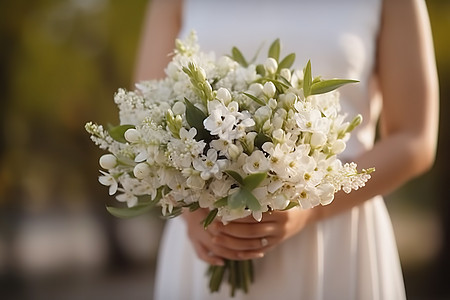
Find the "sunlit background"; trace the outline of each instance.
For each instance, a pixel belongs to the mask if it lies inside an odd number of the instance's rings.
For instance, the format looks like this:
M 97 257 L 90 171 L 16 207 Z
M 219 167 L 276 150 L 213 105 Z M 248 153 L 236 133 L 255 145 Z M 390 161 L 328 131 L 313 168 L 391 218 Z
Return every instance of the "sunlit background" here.
M 0 299 L 151 299 L 156 254 L 163 222 L 156 213 L 130 220 L 117 220 L 105 211 L 105 204 L 114 201 L 97 181 L 99 150 L 91 142 L 83 127 L 86 122 L 93 120 L 103 124 L 117 122 L 117 111 L 111 96 L 120 87 L 130 87 L 141 26 L 147 1 L 93 0 L 13 0 L 0 2 L 0 282 Z M 449 128 L 450 72 L 450 2 L 446 0 L 427 0 L 433 30 L 440 78 L 441 98 L 441 115 L 439 149 L 435 167 L 427 174 L 414 180 L 387 198 L 397 238 L 409 299 L 450 299 L 450 292 L 447 288 L 450 271 L 450 229 L 449 164 L 447 156 L 450 152 Z

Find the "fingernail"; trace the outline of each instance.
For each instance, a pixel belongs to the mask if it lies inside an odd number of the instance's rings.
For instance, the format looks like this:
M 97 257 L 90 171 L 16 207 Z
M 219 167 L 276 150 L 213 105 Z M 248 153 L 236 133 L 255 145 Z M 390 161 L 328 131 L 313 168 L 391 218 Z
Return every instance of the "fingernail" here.
M 260 258 L 264 257 L 264 253 L 246 253 L 240 252 L 239 254 L 238 252 L 238 257 L 244 259 Z

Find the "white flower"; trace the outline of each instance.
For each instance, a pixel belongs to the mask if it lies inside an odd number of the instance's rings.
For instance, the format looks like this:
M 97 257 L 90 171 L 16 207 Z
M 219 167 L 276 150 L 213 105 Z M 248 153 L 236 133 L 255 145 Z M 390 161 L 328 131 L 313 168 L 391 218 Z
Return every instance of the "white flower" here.
M 263 92 L 263 85 L 259 83 L 252 83 L 249 87 L 249 93 L 256 97 L 259 97 Z
M 331 124 L 331 120 L 325 117 L 322 117 L 321 112 L 317 109 L 313 109 L 305 111 L 300 110 L 296 115 L 296 120 L 299 127 L 302 131 L 314 133 L 312 132 L 321 132 L 327 134 L 329 130 Z
M 135 143 L 139 141 L 141 137 L 141 136 L 140 132 L 136 129 L 135 128 L 131 128 L 126 131 L 125 130 L 124 136 L 127 141 L 131 143 Z
M 219 88 L 217 92 L 216 98 L 223 102 L 226 105 L 228 105 L 232 98 L 230 93 L 228 89 L 224 88 Z
M 235 181 L 228 178 L 227 179 L 217 180 L 212 181 L 210 185 L 210 188 L 216 197 L 219 199 L 227 196 L 232 186 L 235 182 Z
M 102 185 L 109 186 L 109 195 L 112 195 L 116 193 L 118 189 L 118 183 L 114 177 L 110 174 L 103 171 L 99 171 L 103 174 L 103 176 L 99 176 L 98 180 Z
M 277 61 L 273 58 L 269 57 L 270 58 L 267 58 L 264 64 L 265 69 L 271 74 L 273 74 L 277 71 L 278 65 Z
M 184 113 L 185 113 L 186 108 L 184 103 L 180 101 L 178 101 L 172 106 L 172 110 L 175 115 L 180 115 Z
M 259 150 L 255 150 L 251 155 L 246 158 L 246 162 L 243 166 L 243 170 L 246 172 L 250 174 L 255 173 L 267 172 L 269 168 L 269 163 L 263 152 Z
M 324 133 L 320 132 L 313 132 L 311 136 L 311 140 L 310 143 L 313 148 L 318 148 L 323 146 L 327 141 L 327 137 Z
M 274 97 L 276 90 L 276 88 L 274 84 L 270 81 L 269 81 L 265 83 L 263 87 L 263 93 L 269 98 L 270 98 Z
M 128 207 L 130 208 L 136 206 L 138 202 L 138 198 L 136 196 L 129 192 L 125 192 L 122 194 L 120 194 L 116 196 L 116 199 L 120 202 L 126 202 Z
M 117 157 L 111 154 L 105 154 L 100 157 L 99 162 L 100 166 L 105 169 L 110 169 L 114 168 L 117 164 Z
M 150 175 L 151 171 L 152 171 L 150 167 L 147 163 L 140 163 L 136 165 L 133 170 L 133 174 L 134 174 L 136 178 L 141 179 L 145 178 Z
M 280 70 L 280 75 L 288 81 L 291 81 L 291 71 L 289 69 L 285 68 L 284 68 Z
M 342 153 L 345 149 L 346 148 L 346 144 L 345 142 L 341 140 L 338 140 L 334 142 L 331 149 L 334 154 L 338 154 Z
M 211 132 L 212 135 L 217 135 L 221 138 L 228 140 L 229 133 L 231 132 L 233 128 L 236 124 L 236 117 L 231 113 L 228 110 L 221 102 L 216 100 L 208 101 L 208 110 L 210 114 L 204 121 L 203 123 L 206 129 Z
M 217 151 L 213 149 L 208 149 L 206 157 L 202 157 L 193 161 L 193 165 L 195 169 L 201 172 L 200 175 L 202 179 L 207 180 L 214 176 L 219 179 L 222 177 L 221 169 L 224 165 L 226 161 L 224 160 L 217 160 Z

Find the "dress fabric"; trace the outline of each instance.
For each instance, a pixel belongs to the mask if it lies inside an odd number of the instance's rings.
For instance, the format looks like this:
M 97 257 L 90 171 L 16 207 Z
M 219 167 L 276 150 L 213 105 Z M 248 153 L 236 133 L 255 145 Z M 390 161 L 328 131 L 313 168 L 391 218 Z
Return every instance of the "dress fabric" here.
M 237 46 L 247 58 L 251 58 L 261 47 L 260 58 L 264 59 L 271 42 L 277 38 L 281 39 L 282 55 L 296 53 L 296 67 L 302 67 L 311 59 L 313 76 L 320 75 L 324 78 L 340 78 L 359 79 L 360 83 L 340 88 L 342 110 L 351 118 L 358 113 L 362 114 L 364 121 L 353 133 L 345 151 L 343 160 L 351 158 L 372 147 L 375 135 L 375 128 L 381 105 L 377 90 L 376 82 L 373 78 L 376 42 L 380 24 L 382 0 L 346 0 L 342 1 L 320 0 L 313 1 L 295 0 L 226 0 L 186 0 L 183 7 L 183 24 L 180 37 L 186 36 L 192 29 L 196 30 L 201 51 L 214 51 L 217 55 L 230 54 L 232 46 Z M 402 274 L 391 222 L 382 197 L 376 197 L 361 205 L 331 218 L 309 226 L 301 232 L 267 254 L 264 258 L 254 260 L 255 278 L 248 294 L 238 292 L 234 299 L 373 300 L 399 300 L 406 299 Z M 167 221 L 159 253 L 154 295 L 156 300 L 195 299 L 230 299 L 229 286 L 224 282 L 219 293 L 210 294 L 208 286 L 207 264 L 198 259 L 187 235 L 185 223 L 181 217 Z

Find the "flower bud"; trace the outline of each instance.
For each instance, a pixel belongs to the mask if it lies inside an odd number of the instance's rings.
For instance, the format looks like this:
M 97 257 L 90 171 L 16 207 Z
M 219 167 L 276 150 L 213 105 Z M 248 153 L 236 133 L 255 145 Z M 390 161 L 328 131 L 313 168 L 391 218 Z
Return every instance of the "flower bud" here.
M 198 67 L 198 72 L 199 78 L 200 80 L 205 81 L 206 79 L 206 73 L 204 69 L 200 67 Z
M 275 110 L 276 109 L 278 104 L 276 100 L 272 98 L 270 98 L 268 102 L 268 107 L 269 107 L 273 110 Z
M 132 143 L 138 142 L 140 138 L 140 132 L 137 130 L 133 128 L 129 128 L 124 134 L 125 139 L 129 142 Z
M 343 152 L 344 151 L 346 147 L 346 143 L 345 142 L 341 140 L 336 140 L 332 146 L 332 149 L 331 149 L 334 154 L 338 154 Z
M 186 108 L 184 103 L 180 101 L 178 102 L 177 102 L 173 105 L 172 110 L 175 115 L 180 115 L 184 113 Z
M 263 87 L 263 92 L 268 98 L 272 98 L 275 95 L 276 89 L 275 85 L 270 81 L 269 81 L 265 83 Z
M 218 89 L 216 97 L 226 105 L 230 102 L 232 97 L 231 96 L 230 92 L 225 88 L 219 88 L 219 91 Z
M 288 81 L 292 80 L 291 79 L 291 71 L 289 69 L 285 68 L 284 68 L 280 70 L 280 75 Z
M 142 179 L 148 176 L 151 172 L 150 166 L 146 163 L 140 163 L 136 165 L 133 170 L 133 173 L 137 179 Z
M 253 95 L 257 97 L 263 92 L 263 85 L 259 83 L 254 83 L 250 85 L 249 90 L 251 93 Z
M 227 151 L 229 155 L 232 160 L 235 160 L 240 156 L 241 152 L 241 151 L 237 145 L 233 144 L 229 144 Z
M 99 160 L 99 163 L 102 168 L 106 169 L 110 169 L 114 168 L 117 164 L 117 158 L 112 154 L 104 154 L 106 155 L 101 156 Z
M 297 96 L 293 93 L 287 93 L 285 97 L 285 100 L 288 105 L 293 105 L 297 99 Z
M 264 64 L 265 69 L 271 74 L 273 74 L 277 71 L 278 65 L 277 61 L 273 58 L 269 57 L 270 58 L 267 58 Z
M 283 142 L 285 138 L 285 134 L 283 130 L 279 128 L 280 129 L 275 129 L 272 133 L 272 135 L 273 139 L 281 143 Z

